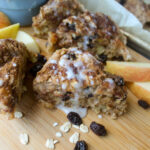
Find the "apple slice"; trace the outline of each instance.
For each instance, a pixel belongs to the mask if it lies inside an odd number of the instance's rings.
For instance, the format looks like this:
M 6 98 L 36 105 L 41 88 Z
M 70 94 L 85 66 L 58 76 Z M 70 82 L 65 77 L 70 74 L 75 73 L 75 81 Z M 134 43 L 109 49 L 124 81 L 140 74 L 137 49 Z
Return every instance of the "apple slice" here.
M 136 82 L 132 83 L 127 83 L 127 86 L 136 97 L 138 98 L 146 101 L 150 104 L 150 82 Z
M 23 31 L 18 31 L 16 38 L 16 39 L 18 42 L 22 42 L 26 45 L 27 49 L 28 50 L 31 57 L 31 59 L 33 62 L 37 60 L 35 60 L 35 55 L 40 52 L 40 50 L 34 39 L 31 37 L 33 36 L 31 36 L 27 33 Z
M 20 24 L 18 23 L 16 24 L 14 24 L 4 28 L 0 29 L 0 39 L 5 39 L 10 38 L 15 39 L 20 26 Z
M 23 42 L 26 46 L 30 53 L 39 53 L 40 51 L 40 50 L 34 39 L 31 37 L 33 36 L 31 36 L 27 33 L 23 31 L 18 31 L 16 38 L 17 41 L 19 42 Z
M 0 12 L 0 28 L 2 28 L 6 27 L 10 25 L 10 22 L 7 16 L 2 12 Z
M 125 79 L 125 81 L 137 82 L 141 82 L 150 81 L 150 63 L 134 62 L 127 62 L 111 61 L 107 61 L 106 64 L 106 71 L 111 72 L 109 73 L 115 74 L 121 76 Z

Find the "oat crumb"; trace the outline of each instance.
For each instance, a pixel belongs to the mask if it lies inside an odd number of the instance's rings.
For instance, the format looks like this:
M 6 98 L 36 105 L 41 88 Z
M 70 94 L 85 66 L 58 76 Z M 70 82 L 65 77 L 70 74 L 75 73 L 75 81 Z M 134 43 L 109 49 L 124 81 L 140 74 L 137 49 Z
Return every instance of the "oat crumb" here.
M 23 117 L 23 113 L 21 112 L 15 112 L 14 115 L 15 118 L 19 119 Z
M 46 147 L 50 149 L 54 149 L 55 147 L 54 148 L 54 143 L 53 139 L 47 139 L 45 145 Z
M 29 141 L 29 136 L 25 133 L 23 133 L 19 135 L 20 142 L 24 145 L 27 145 Z
M 62 137 L 62 133 L 60 132 L 56 132 L 56 137 Z
M 60 142 L 58 140 L 53 140 L 55 141 L 52 143 L 56 144 Z
M 81 128 L 77 125 L 73 125 L 74 128 L 79 129 Z
M 71 123 L 69 122 L 67 122 L 63 124 L 60 128 L 61 131 L 64 132 L 68 132 L 69 131 L 71 127 Z
M 70 138 L 69 140 L 70 142 L 75 144 L 78 140 L 79 142 L 79 133 L 77 132 L 75 132 Z
M 102 119 L 102 115 L 98 115 L 98 118 L 101 119 Z
M 88 131 L 88 127 L 86 125 L 82 124 L 80 126 L 80 131 L 84 133 L 87 133 Z
M 59 125 L 57 124 L 59 123 L 55 122 L 53 123 L 53 127 L 55 127 Z

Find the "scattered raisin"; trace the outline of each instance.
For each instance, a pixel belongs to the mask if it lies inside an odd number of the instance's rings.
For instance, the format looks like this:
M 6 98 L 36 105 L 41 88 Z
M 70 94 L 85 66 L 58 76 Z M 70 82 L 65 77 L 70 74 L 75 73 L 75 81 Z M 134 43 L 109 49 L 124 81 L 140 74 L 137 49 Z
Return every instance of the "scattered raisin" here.
M 68 56 L 68 60 L 73 59 L 71 60 L 76 60 L 77 58 L 75 54 L 71 53 L 69 53 Z
M 76 29 L 75 24 L 70 24 L 68 23 L 66 24 L 68 29 L 71 30 L 76 31 Z
M 100 136 L 104 136 L 108 133 L 107 132 L 104 126 L 95 122 L 92 122 L 90 125 L 91 130 L 97 135 Z
M 76 150 L 88 150 L 88 146 L 85 141 L 78 141 L 76 144 L 75 148 L 73 149 Z
M 145 109 L 149 108 L 149 104 L 145 101 L 143 100 L 138 100 L 138 102 L 139 106 L 140 106 Z
M 67 116 L 68 119 L 72 124 L 77 125 L 81 125 L 82 124 L 82 120 L 78 113 L 74 112 L 70 112 Z
M 98 60 L 103 63 L 106 63 L 107 59 L 107 55 L 103 54 L 99 54 L 101 55 L 98 55 Z
M 44 63 L 46 63 L 47 59 L 43 56 L 44 55 L 38 54 L 37 58 L 37 62 Z
M 66 101 L 70 99 L 70 96 L 71 92 L 66 92 L 63 97 L 62 100 L 62 101 Z
M 30 70 L 30 72 L 34 78 L 36 76 L 37 72 L 41 70 L 43 66 L 44 65 L 40 63 L 36 63 L 35 66 L 34 64 Z
M 119 4 L 120 3 L 122 5 L 124 5 L 126 2 L 126 0 L 120 0 Z
M 93 94 L 91 92 L 89 95 L 88 93 L 88 98 L 93 97 Z
M 125 85 L 124 80 L 122 77 L 118 76 L 114 78 L 115 83 L 119 86 L 124 86 Z
M 40 71 L 45 63 L 46 63 L 47 59 L 43 56 L 44 55 L 38 54 L 37 58 L 37 62 L 31 67 L 30 72 L 32 75 L 33 76 L 35 77 L 38 71 Z

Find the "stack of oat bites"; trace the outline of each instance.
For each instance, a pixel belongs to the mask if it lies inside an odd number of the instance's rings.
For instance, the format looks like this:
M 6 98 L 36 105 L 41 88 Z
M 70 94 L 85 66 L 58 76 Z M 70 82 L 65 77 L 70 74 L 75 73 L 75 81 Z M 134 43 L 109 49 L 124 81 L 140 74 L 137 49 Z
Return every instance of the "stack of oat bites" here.
M 48 53 L 52 54 L 42 69 L 38 72 L 36 77 L 33 82 L 33 87 L 38 99 L 47 107 L 52 108 L 60 104 L 67 107 L 74 107 L 91 108 L 97 113 L 103 113 L 108 114 L 115 118 L 126 112 L 127 104 L 126 105 L 127 92 L 122 78 L 105 72 L 104 68 L 106 60 L 123 60 L 127 61 L 131 59 L 131 57 L 125 45 L 126 41 L 124 36 L 120 32 L 116 24 L 107 16 L 101 13 L 92 13 L 85 9 L 83 5 L 76 0 L 51 0 L 41 8 L 40 12 L 37 16 L 33 18 L 33 26 L 35 36 L 47 40 Z

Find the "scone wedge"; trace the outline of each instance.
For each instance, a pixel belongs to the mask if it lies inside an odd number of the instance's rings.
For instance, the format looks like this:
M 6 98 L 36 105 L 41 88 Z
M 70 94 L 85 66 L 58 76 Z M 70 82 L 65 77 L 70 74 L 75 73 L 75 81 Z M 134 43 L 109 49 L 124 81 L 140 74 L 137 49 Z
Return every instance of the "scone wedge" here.
M 27 55 L 27 50 L 24 44 L 22 43 L 18 43 L 17 41 L 9 39 L 1 39 L 0 42 L 0 112 L 8 114 L 8 117 L 12 117 L 15 108 L 15 104 L 20 100 L 23 90 L 22 89 L 23 85 L 23 81 L 25 74 L 25 70 L 28 54 Z
M 94 57 L 87 51 L 81 50 L 75 47 L 72 48 L 57 50 L 49 59 L 42 69 L 38 73 L 36 77 L 33 82 L 33 88 L 36 93 L 37 99 L 43 102 L 46 106 L 51 108 L 61 104 L 68 107 L 72 107 L 76 106 L 80 107 L 91 108 L 97 113 L 103 112 L 103 113 L 111 115 L 112 117 L 116 117 L 121 115 L 126 111 L 127 105 L 126 100 L 127 96 L 127 92 L 122 78 L 121 77 L 112 75 L 108 73 L 104 72 L 102 64 Z

